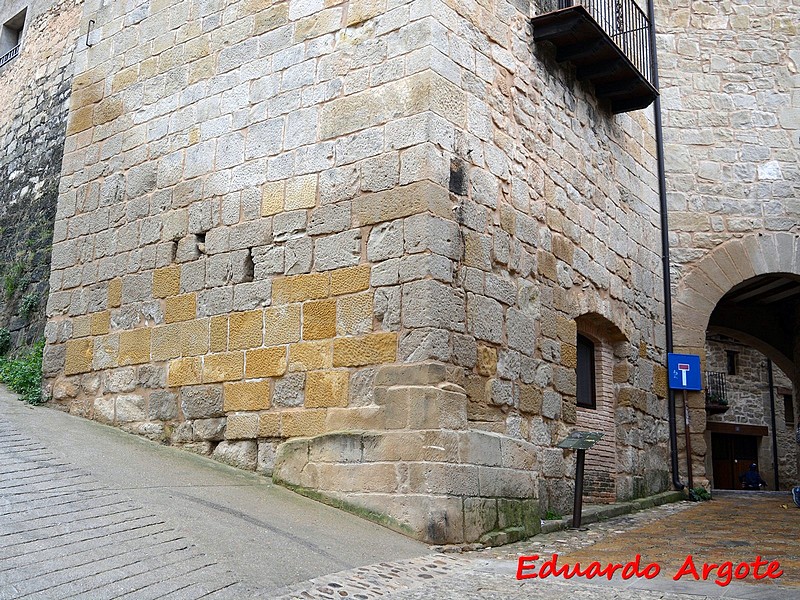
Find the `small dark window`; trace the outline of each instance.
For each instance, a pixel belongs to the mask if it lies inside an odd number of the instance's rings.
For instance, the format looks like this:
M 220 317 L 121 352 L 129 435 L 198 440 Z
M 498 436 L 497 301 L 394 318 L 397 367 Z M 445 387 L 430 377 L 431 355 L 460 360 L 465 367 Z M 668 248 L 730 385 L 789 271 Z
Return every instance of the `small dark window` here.
M 729 350 L 726 350 L 726 370 L 728 375 L 737 375 L 738 352 Z
M 790 394 L 783 394 L 784 410 L 784 414 L 786 426 L 790 428 L 794 426 L 795 418 L 794 411 L 793 396 Z
M 17 56 L 22 38 L 22 33 L 24 28 L 27 9 L 25 9 L 3 24 L 0 34 L 0 66 Z
M 596 408 L 595 362 L 595 347 L 593 342 L 589 339 L 582 335 L 578 334 L 577 339 L 577 365 L 576 369 L 577 387 L 576 393 L 577 405 L 586 408 Z

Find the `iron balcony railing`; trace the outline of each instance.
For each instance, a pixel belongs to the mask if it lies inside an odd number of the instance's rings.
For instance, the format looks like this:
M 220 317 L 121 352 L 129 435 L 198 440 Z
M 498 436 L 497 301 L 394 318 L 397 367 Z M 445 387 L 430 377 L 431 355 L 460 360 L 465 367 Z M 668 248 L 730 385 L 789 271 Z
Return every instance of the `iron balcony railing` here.
M 728 405 L 726 378 L 725 372 L 716 372 L 706 371 L 706 398 L 707 404 L 726 406 Z
M 653 84 L 650 39 L 650 21 L 646 15 L 633 0 L 535 0 L 538 15 L 544 14 L 575 6 L 583 6 L 649 83 Z
M 0 67 L 4 66 L 19 54 L 20 45 L 18 45 L 13 48 L 4 54 L 0 59 Z

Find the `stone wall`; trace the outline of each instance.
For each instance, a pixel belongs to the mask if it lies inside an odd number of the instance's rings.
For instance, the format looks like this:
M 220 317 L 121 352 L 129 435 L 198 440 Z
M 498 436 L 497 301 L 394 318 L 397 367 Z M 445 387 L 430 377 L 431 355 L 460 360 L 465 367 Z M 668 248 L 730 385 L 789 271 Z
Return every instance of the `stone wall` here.
M 73 56 L 82 4 L 81 0 L 61 0 L 57 2 L 35 2 L 29 6 L 20 54 L 0 69 L 0 147 L 4 148 L 0 161 L 0 230 L 4 242 L 0 246 L 0 275 L 2 282 L 0 293 L 0 326 L 11 330 L 14 345 L 29 344 L 42 336 L 45 322 L 53 223 L 58 195 L 59 179 L 73 68 Z M 26 6 L 11 2 L 3 4 L 3 16 L 11 18 Z
M 712 248 L 731 238 L 758 232 L 796 232 L 800 210 L 800 167 L 798 161 L 800 118 L 798 71 L 800 67 L 796 53 L 797 19 L 789 3 L 769 0 L 756 5 L 746 1 L 668 0 L 658 3 L 659 43 L 669 197 L 673 277 L 676 281 Z
M 661 88 L 664 116 L 676 351 L 703 354 L 708 320 L 718 299 L 733 286 L 754 275 L 771 272 L 796 273 L 797 236 L 800 219 L 800 135 L 800 91 L 797 74 L 800 67 L 796 50 L 797 17 L 791 4 L 770 0 L 756 4 L 739 0 L 720 2 L 688 0 L 666 0 L 657 3 L 657 14 Z M 690 394 L 695 476 L 703 480 L 706 452 L 703 395 Z M 795 322 L 795 315 L 785 315 L 785 321 Z
M 82 21 L 96 20 L 91 49 L 78 46 L 55 232 L 44 368 L 55 403 L 67 410 L 268 474 L 296 489 L 336 504 L 352 504 L 428 541 L 505 541 L 536 530 L 539 507 L 565 511 L 572 505 L 573 457 L 553 446 L 576 426 L 575 377 L 577 322 L 587 319 L 613 347 L 613 372 L 606 371 L 605 417 L 616 421 L 604 455 L 609 501 L 663 491 L 668 486 L 664 351 L 654 146 L 650 111 L 614 116 L 553 59 L 552 48 L 533 46 L 527 3 L 422 0 L 133 2 L 86 1 Z
M 772 448 L 772 419 L 766 357 L 756 350 L 733 340 L 708 340 L 706 348 L 707 370 L 726 373 L 727 361 L 726 351 L 736 352 L 736 374 L 726 374 L 727 396 L 730 408 L 726 413 L 709 415 L 708 421 L 753 425 L 766 427 L 769 431 L 768 435 L 760 439 L 758 444 L 760 472 L 771 488 L 774 489 L 773 455 Z M 788 424 L 785 419 L 782 392 L 793 395 L 791 380 L 773 363 L 773 380 L 775 399 L 775 416 L 778 451 L 778 470 L 781 489 L 790 489 L 797 480 L 798 445 L 795 439 L 795 422 Z

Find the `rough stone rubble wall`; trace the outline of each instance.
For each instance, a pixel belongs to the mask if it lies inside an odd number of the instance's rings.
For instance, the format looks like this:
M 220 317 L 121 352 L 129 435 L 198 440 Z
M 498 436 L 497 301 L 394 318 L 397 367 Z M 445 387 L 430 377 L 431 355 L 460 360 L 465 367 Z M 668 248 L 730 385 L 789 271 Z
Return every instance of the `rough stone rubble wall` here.
M 42 336 L 45 320 L 53 223 L 58 195 L 59 180 L 73 68 L 72 62 L 82 4 L 81 0 L 62 0 L 58 2 L 36 3 L 38 11 L 28 10 L 25 34 L 19 55 L 0 70 L 0 146 L 3 150 L 0 159 L 0 230 L 3 242 L 0 246 L 0 274 L 3 284 L 0 294 L 0 325 L 11 330 L 15 346 L 29 344 Z
M 708 370 L 725 373 L 727 364 L 726 350 L 737 352 L 737 371 L 735 375 L 726 374 L 727 397 L 730 408 L 727 412 L 708 416 L 709 421 L 763 426 L 769 429 L 768 435 L 759 439 L 758 443 L 760 472 L 774 490 L 772 463 L 772 426 L 766 357 L 753 348 L 736 343 L 708 340 L 706 350 Z M 773 383 L 775 390 L 775 414 L 778 454 L 779 479 L 782 489 L 790 489 L 797 480 L 798 445 L 795 439 L 795 423 L 788 424 L 785 419 L 783 397 L 778 389 L 786 390 L 792 395 L 792 383 L 787 375 L 773 364 Z

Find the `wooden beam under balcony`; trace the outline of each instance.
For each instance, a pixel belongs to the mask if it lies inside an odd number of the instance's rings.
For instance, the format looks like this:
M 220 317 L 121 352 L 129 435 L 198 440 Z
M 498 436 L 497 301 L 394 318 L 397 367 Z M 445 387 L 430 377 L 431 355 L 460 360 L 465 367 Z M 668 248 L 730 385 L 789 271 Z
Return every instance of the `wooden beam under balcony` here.
M 532 19 L 534 40 L 538 42 L 551 42 L 556 48 L 556 61 L 569 62 L 575 66 L 578 78 L 593 83 L 597 96 L 609 102 L 614 114 L 647 108 L 655 99 L 658 92 L 645 75 L 634 64 L 630 58 L 612 39 L 583 6 L 575 5 L 536 16 Z

